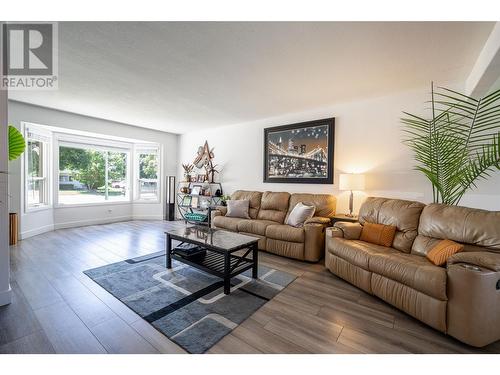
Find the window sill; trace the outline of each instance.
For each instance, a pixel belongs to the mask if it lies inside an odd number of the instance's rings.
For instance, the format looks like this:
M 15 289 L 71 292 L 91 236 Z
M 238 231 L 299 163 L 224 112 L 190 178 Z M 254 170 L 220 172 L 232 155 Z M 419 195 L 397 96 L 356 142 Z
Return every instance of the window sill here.
M 93 207 L 100 206 L 121 205 L 129 205 L 133 203 L 133 202 L 129 200 L 127 201 L 119 201 L 92 203 L 72 204 L 57 204 L 53 207 L 56 209 L 74 208 L 81 207 Z
M 161 203 L 159 199 L 157 200 L 135 200 L 131 203 L 136 204 L 159 204 Z
M 29 214 L 33 213 L 38 212 L 49 210 L 53 208 L 52 205 L 42 205 L 44 206 L 29 207 L 24 210 L 24 214 Z

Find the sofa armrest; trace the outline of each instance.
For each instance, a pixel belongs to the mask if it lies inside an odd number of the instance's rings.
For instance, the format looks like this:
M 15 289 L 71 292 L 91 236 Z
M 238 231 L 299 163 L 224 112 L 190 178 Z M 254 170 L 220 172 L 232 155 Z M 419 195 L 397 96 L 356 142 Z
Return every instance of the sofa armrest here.
M 488 252 L 462 252 L 454 255 L 448 259 L 447 266 L 447 333 L 463 342 L 473 346 L 480 347 L 487 345 L 500 339 L 500 289 L 500 254 Z
M 447 266 L 458 263 L 470 265 L 486 269 L 496 272 L 500 272 L 500 254 L 485 251 L 483 252 L 463 252 L 455 254 L 449 258 L 447 262 Z
M 212 214 L 213 214 L 212 217 L 219 216 L 225 216 L 227 212 L 227 207 L 225 206 L 217 206 L 211 210 Z
M 331 220 L 329 218 L 316 216 L 306 220 L 304 224 L 306 225 L 309 224 L 322 224 L 326 225 L 330 224 Z
M 339 228 L 333 227 L 330 227 L 326 228 L 326 237 L 332 237 L 343 238 L 343 231 Z
M 324 256 L 325 238 L 325 224 L 311 223 L 304 226 L 305 237 L 304 250 L 304 260 L 312 262 L 316 262 L 320 260 Z
M 225 216 L 227 212 L 227 207 L 221 206 L 216 206 L 216 208 L 210 210 L 210 215 L 211 215 L 210 219 L 212 222 L 214 218 L 218 216 Z
M 343 222 L 342 221 L 334 223 L 334 228 L 336 228 L 336 230 L 340 230 L 342 233 L 342 237 L 349 240 L 357 240 L 360 238 L 362 229 L 363 228 L 361 224 L 357 223 L 347 222 Z M 338 234 L 337 237 L 339 237 Z
M 227 206 L 216 206 L 216 210 L 220 212 L 222 216 L 225 216 L 227 213 Z

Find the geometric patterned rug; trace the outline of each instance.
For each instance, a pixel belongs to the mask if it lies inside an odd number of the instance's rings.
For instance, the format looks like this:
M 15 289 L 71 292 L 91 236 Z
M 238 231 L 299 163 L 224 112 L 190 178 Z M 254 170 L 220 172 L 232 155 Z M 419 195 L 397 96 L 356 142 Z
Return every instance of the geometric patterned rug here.
M 251 269 L 235 277 L 231 280 L 231 292 L 228 296 L 223 293 L 223 283 L 221 279 L 185 264 L 173 260 L 172 269 L 165 269 L 165 253 L 163 251 L 84 271 L 85 274 L 125 304 L 167 337 L 191 353 L 204 353 L 294 280 L 294 275 L 259 265 L 259 279 L 255 280 L 251 278 Z

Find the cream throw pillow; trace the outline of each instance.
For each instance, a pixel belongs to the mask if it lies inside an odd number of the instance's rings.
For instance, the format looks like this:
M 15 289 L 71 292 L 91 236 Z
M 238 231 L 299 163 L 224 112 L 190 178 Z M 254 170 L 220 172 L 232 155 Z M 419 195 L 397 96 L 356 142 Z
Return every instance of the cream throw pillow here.
M 225 216 L 228 217 L 241 218 L 250 219 L 249 212 L 249 205 L 250 201 L 248 200 L 228 200 L 227 202 L 226 200 L 227 208 L 227 212 Z
M 286 220 L 285 224 L 296 227 L 302 227 L 305 221 L 313 217 L 315 212 L 315 206 L 309 206 L 305 205 L 301 202 L 299 202 L 294 207 Z

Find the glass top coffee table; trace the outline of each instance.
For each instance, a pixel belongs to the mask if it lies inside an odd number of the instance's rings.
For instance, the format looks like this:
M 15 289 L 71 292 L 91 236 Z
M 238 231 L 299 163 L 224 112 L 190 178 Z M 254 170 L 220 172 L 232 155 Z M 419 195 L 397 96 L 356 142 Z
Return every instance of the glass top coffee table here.
M 224 283 L 224 292 L 226 295 L 230 293 L 230 282 L 231 278 L 252 268 L 252 278 L 258 278 L 258 248 L 257 246 L 258 238 L 227 231 L 219 229 L 215 229 L 204 226 L 191 226 L 185 228 L 166 231 L 166 268 L 172 269 L 172 259 L 186 264 L 223 279 Z M 173 240 L 181 241 L 181 245 L 174 247 L 171 245 Z M 242 249 L 244 254 L 240 255 L 233 254 Z M 188 247 L 190 251 L 194 250 L 190 255 L 185 251 Z

